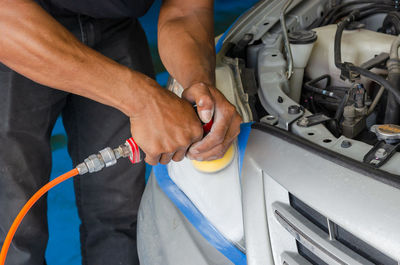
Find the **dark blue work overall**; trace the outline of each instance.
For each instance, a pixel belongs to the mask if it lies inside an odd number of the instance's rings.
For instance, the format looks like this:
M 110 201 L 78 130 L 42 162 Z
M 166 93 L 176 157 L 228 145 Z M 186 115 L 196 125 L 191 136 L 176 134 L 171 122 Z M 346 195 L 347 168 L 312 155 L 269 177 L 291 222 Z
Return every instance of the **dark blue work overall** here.
M 68 150 L 75 166 L 88 156 L 107 146 L 114 147 L 124 142 L 130 135 L 129 118 L 117 110 L 85 98 L 37 84 L 0 64 L 0 243 L 2 244 L 12 221 L 25 203 L 35 192 L 49 180 L 51 164 L 50 134 L 57 118 L 61 113 L 68 137 Z M 118 165 L 94 174 L 89 174 L 75 178 L 74 184 L 79 215 L 82 222 L 80 229 L 83 264 L 96 265 L 128 265 L 139 264 L 136 247 L 136 224 L 138 207 L 144 187 L 145 166 L 143 162 L 134 166 L 127 160 L 121 160 Z M 139 0 L 38 0 L 40 5 L 85 44 L 112 59 L 135 70 L 154 78 L 152 62 L 146 38 L 137 18 L 145 13 L 153 1 Z M 45 265 L 44 255 L 48 238 L 46 200 L 42 199 L 29 213 L 16 234 L 9 252 L 6 263 L 12 265 Z

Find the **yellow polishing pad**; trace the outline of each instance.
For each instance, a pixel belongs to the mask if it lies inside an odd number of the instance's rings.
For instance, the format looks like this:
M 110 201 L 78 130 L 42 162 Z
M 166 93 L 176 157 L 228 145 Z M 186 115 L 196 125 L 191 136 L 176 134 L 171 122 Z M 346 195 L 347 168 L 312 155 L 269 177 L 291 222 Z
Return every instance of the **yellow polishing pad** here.
M 219 159 L 211 161 L 199 161 L 193 160 L 191 161 L 194 167 L 198 170 L 202 172 L 208 173 L 212 173 L 217 172 L 223 169 L 229 165 L 233 159 L 234 158 L 235 150 L 234 145 L 232 144 L 223 157 Z

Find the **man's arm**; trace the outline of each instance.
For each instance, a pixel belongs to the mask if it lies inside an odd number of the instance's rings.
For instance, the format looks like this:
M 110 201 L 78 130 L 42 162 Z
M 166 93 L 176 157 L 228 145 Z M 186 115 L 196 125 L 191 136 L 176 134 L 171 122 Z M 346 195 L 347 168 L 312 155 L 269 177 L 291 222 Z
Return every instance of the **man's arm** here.
M 188 146 L 201 139 L 202 135 L 201 125 L 191 105 L 184 100 L 163 89 L 152 79 L 117 63 L 81 43 L 67 30 L 32 0 L 0 0 L 0 61 L 17 72 L 41 84 L 87 97 L 120 110 L 131 118 L 131 129 L 133 137 L 146 154 L 146 161 L 152 164 L 160 162 L 167 163 L 177 153 L 176 159 L 183 156 Z M 178 121 L 176 115 L 180 115 Z
M 206 123 L 214 116 L 214 124 L 209 134 L 201 141 L 195 144 L 189 149 L 188 156 L 198 160 L 212 160 L 221 157 L 226 151 L 239 133 L 241 118 L 235 109 L 215 87 L 215 57 L 213 19 L 213 0 L 164 0 L 160 12 L 158 28 L 158 46 L 161 58 L 168 71 L 185 89 L 182 97 L 197 105 L 200 118 Z

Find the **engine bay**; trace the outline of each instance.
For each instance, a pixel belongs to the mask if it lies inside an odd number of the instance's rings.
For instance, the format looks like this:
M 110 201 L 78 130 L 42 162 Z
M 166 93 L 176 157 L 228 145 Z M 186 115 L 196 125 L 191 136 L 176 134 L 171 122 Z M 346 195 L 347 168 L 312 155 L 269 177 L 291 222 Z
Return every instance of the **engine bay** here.
M 398 157 L 400 134 L 400 61 L 397 55 L 400 44 L 400 11 L 395 1 L 329 1 L 316 0 L 304 1 L 288 0 L 269 3 L 269 9 L 259 12 L 264 3 L 259 4 L 249 11 L 250 15 L 239 20 L 225 38 L 225 47 L 218 59 L 223 64 L 227 64 L 236 74 L 240 102 L 248 108 L 239 107 L 241 114 L 249 120 L 260 121 L 292 132 L 306 139 L 339 152 L 354 159 L 362 161 L 376 168 L 380 168 L 389 161 L 391 165 L 383 170 L 398 174 L 392 157 Z

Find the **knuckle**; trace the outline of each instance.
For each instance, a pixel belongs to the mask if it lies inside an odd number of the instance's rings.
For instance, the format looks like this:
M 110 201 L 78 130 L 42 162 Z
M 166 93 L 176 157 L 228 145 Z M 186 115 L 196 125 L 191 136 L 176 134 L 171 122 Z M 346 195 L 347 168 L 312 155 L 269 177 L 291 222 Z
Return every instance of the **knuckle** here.
M 224 108 L 222 112 L 224 117 L 231 117 L 235 114 L 236 110 L 234 106 L 230 104 L 228 105 Z
M 190 136 L 186 135 L 181 135 L 183 136 L 179 137 L 178 142 L 177 142 L 179 146 L 178 148 L 181 149 L 186 149 L 192 142 L 192 140 Z
M 147 158 L 145 160 L 146 163 L 152 165 L 156 165 L 156 163 L 154 161 Z
M 168 154 L 175 153 L 179 145 L 179 141 L 180 142 L 179 138 L 174 138 L 176 139 L 172 139 L 164 144 L 163 148 L 161 153 L 166 154 Z
M 186 149 L 190 146 L 191 142 L 192 141 L 186 140 L 184 141 L 180 141 L 179 145 L 179 149 Z
M 236 111 L 235 107 L 231 104 L 229 104 L 226 109 L 226 111 L 228 114 L 232 114 L 236 112 Z
M 202 126 L 199 125 L 195 127 L 193 131 L 194 133 L 194 137 L 192 138 L 198 139 L 196 138 L 201 138 L 203 135 L 203 130 Z
M 154 157 L 158 156 L 159 152 L 157 149 L 152 149 L 154 148 L 150 149 L 147 153 L 148 156 L 150 157 Z
M 160 163 L 161 164 L 165 165 L 169 163 L 171 161 L 169 160 L 161 160 Z
M 178 162 L 182 160 L 183 160 L 184 156 L 179 155 L 181 156 L 176 156 L 172 159 L 173 161 Z
M 163 153 L 168 154 L 174 153 L 176 149 L 176 147 L 171 145 L 169 146 L 165 148 L 164 147 Z

